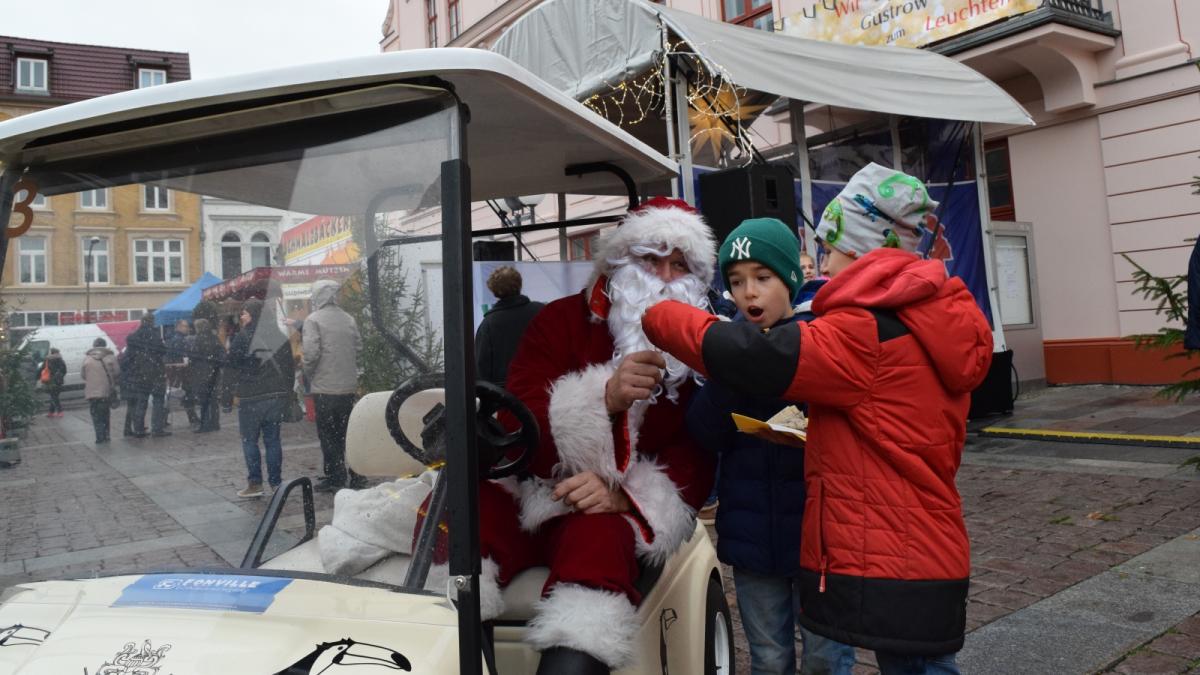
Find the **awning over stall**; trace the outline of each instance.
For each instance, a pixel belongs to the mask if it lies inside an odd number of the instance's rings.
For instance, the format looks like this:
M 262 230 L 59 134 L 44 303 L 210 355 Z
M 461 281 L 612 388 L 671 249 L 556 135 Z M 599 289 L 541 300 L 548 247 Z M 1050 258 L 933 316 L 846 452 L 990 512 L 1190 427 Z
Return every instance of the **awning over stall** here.
M 704 61 L 710 72 L 723 72 L 736 86 L 801 101 L 883 113 L 954 120 L 1030 125 L 1033 119 L 1012 97 L 983 75 L 954 60 L 935 53 L 916 49 L 847 45 L 804 39 L 720 22 L 641 0 L 549 0 L 517 21 L 492 47 L 579 101 L 648 70 L 662 49 L 659 18 Z
M 194 308 L 201 301 L 204 290 L 221 283 L 221 279 L 206 271 L 198 280 L 185 290 L 158 308 L 155 313 L 155 326 L 169 326 L 181 319 L 190 319 Z
M 210 301 L 221 301 L 229 299 L 247 299 L 253 297 L 262 298 L 266 291 L 269 283 L 273 280 L 285 286 L 300 284 L 308 284 L 321 279 L 344 279 L 360 268 L 359 264 L 325 264 L 284 267 L 258 267 L 209 288 L 203 292 L 203 299 Z

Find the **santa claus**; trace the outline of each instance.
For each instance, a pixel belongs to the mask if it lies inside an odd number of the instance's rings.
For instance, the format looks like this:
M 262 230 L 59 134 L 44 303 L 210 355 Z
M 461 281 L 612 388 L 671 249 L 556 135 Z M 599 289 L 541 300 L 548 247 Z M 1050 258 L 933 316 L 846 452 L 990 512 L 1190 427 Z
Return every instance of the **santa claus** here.
M 538 673 L 604 673 L 630 665 L 633 658 L 639 564 L 660 565 L 691 535 L 696 510 L 710 493 L 716 458 L 689 439 L 683 418 L 695 384 L 692 371 L 677 360 L 654 349 L 640 329 L 645 309 L 668 297 L 703 308 L 716 257 L 713 236 L 698 213 L 681 201 L 659 198 L 631 212 L 601 244 L 592 278 L 584 292 L 549 303 L 530 323 L 510 367 L 507 386 L 535 414 L 543 434 L 528 476 L 515 486 L 486 483 L 481 487 L 480 512 L 484 575 L 480 587 L 485 620 L 504 612 L 498 589 L 526 568 L 543 565 L 551 569 L 526 638 L 543 653 Z

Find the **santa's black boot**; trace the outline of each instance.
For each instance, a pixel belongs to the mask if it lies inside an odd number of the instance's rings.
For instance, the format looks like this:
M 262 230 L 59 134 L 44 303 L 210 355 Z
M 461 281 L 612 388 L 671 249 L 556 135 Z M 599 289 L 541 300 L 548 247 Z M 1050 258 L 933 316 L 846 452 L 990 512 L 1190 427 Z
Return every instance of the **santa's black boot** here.
M 584 652 L 564 647 L 553 647 L 542 652 L 541 659 L 537 671 L 537 675 L 610 675 L 611 671 L 607 664 Z

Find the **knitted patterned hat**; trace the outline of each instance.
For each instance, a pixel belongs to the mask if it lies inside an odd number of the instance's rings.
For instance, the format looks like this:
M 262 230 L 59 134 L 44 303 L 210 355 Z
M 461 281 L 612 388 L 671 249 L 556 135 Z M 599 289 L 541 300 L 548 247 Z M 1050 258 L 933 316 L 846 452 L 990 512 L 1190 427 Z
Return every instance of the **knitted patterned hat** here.
M 776 218 L 757 218 L 744 221 L 727 236 L 719 251 L 719 266 L 727 288 L 729 287 L 728 272 L 732 265 L 745 261 L 755 261 L 771 269 L 788 287 L 791 297 L 795 297 L 803 281 L 799 263 L 799 240 L 786 224 Z
M 649 200 L 627 214 L 618 227 L 601 240 L 599 253 L 596 257 L 594 276 L 610 275 L 615 266 L 631 257 L 631 249 L 635 246 L 648 247 L 668 254 L 676 248 L 683 253 L 690 272 L 702 280 L 706 285 L 711 283 L 715 261 L 715 242 L 711 231 L 699 213 L 684 201 L 658 197 Z
M 936 208 L 938 203 L 930 199 L 927 189 L 919 179 L 899 171 L 871 163 L 855 174 L 847 185 L 827 206 L 817 227 L 817 236 L 830 246 L 853 258 L 859 257 L 874 249 L 884 247 L 915 251 L 919 244 L 924 230 L 924 218 Z

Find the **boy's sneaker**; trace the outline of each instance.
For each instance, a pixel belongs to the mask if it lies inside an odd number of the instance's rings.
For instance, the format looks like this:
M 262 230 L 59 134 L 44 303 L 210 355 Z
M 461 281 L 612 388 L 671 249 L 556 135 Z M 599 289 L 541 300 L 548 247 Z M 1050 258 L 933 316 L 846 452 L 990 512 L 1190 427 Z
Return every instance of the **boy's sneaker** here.
M 253 498 L 262 497 L 264 494 L 263 488 L 261 483 L 250 483 L 247 487 L 239 491 L 236 495 L 240 498 Z
M 719 501 L 714 499 L 712 502 L 703 506 L 698 513 L 698 520 L 705 525 L 712 525 L 715 523 L 715 519 L 719 504 Z

